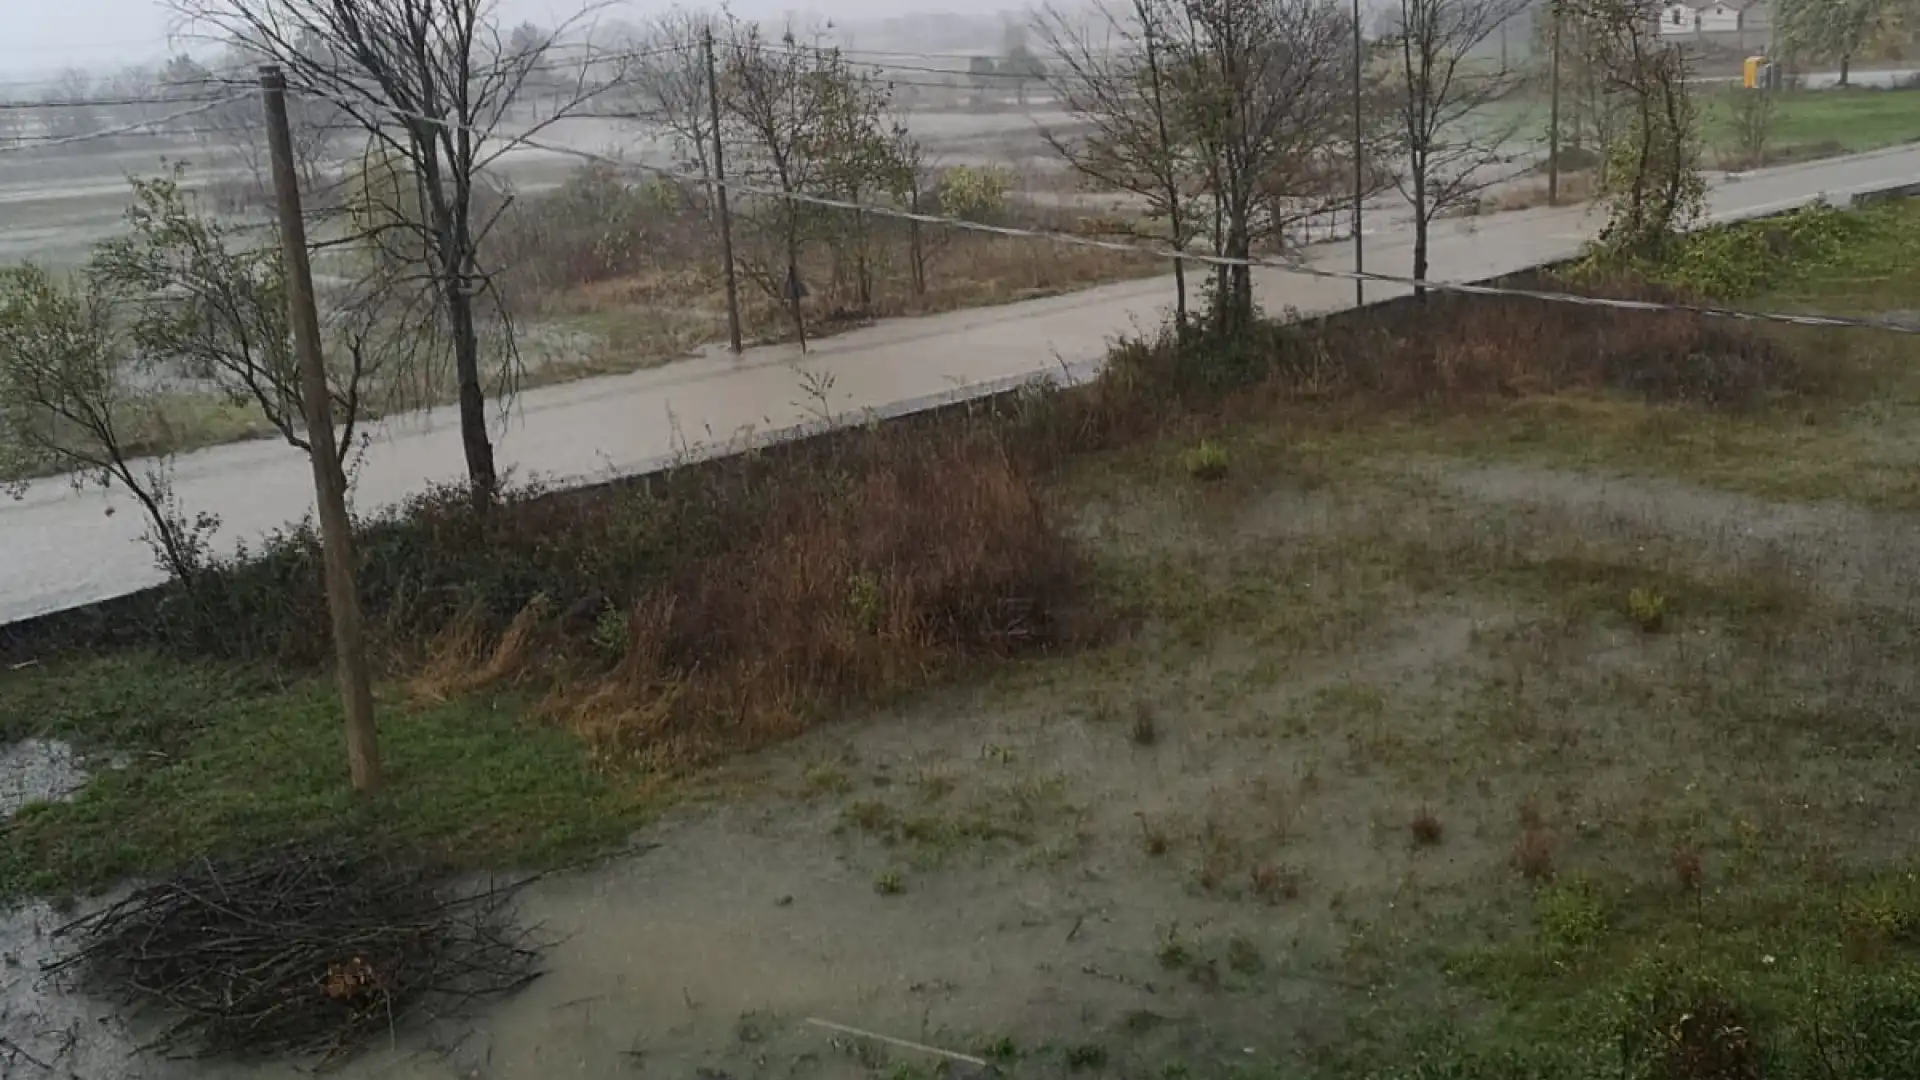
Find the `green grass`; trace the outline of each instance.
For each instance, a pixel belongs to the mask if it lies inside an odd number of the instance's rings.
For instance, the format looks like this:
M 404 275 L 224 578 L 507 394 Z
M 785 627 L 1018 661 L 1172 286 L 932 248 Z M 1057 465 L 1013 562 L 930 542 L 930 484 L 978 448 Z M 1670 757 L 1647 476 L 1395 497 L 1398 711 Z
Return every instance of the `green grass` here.
M 641 801 L 591 769 L 581 746 L 568 734 L 523 723 L 517 701 L 482 699 L 418 708 L 383 700 L 379 728 L 390 783 L 382 796 L 358 801 L 348 787 L 335 688 L 323 679 L 281 684 L 263 672 L 171 662 L 139 653 L 95 660 L 62 661 L 9 674 L 0 684 L 0 739 L 41 736 L 68 740 L 89 753 L 96 774 L 73 801 L 24 808 L 0 834 L 0 897 L 91 890 L 209 853 L 240 853 L 292 838 L 328 833 L 364 837 L 455 866 L 540 864 L 615 843 L 642 819 Z
M 1579 1080 L 1632 1076 L 1721 1077 L 1742 1072 L 1665 1072 L 1663 1046 L 1687 1017 L 1717 1002 L 1741 1021 L 1762 1077 L 1862 1079 L 1912 1075 L 1920 1040 L 1920 947 L 1913 875 L 1892 873 L 1842 882 L 1798 881 L 1702 899 L 1624 882 L 1542 887 L 1530 931 L 1491 945 L 1436 944 L 1427 951 L 1446 970 L 1452 989 L 1482 997 L 1489 1007 L 1456 1013 L 1443 1024 L 1397 1010 L 1381 1010 L 1354 1025 L 1340 1055 L 1347 1067 L 1380 1080 L 1545 1077 Z
M 1807 501 L 1841 500 L 1881 510 L 1920 511 L 1920 336 L 1869 330 L 1781 327 L 1774 331 L 1807 356 L 1842 373 L 1842 387 L 1827 400 L 1784 399 L 1748 411 L 1716 412 L 1593 395 L 1524 398 L 1474 411 L 1374 416 L 1359 426 L 1344 424 L 1327 442 L 1350 456 L 1357 438 L 1381 455 L 1441 453 L 1471 461 L 1520 460 L 1621 474 L 1670 477 L 1765 499 Z M 1747 310 L 1877 316 L 1920 309 L 1920 200 L 1901 200 L 1859 210 L 1844 239 L 1814 257 L 1798 257 L 1760 275 L 1752 292 L 1725 300 Z M 1727 245 L 1721 258 L 1745 259 L 1763 245 Z M 1766 223 L 1736 227 L 1753 237 L 1765 236 Z
M 1777 99 L 1767 146 L 1770 164 L 1872 150 L 1920 141 L 1920 92 L 1856 89 L 1782 92 Z M 1538 140 L 1544 147 L 1549 111 L 1545 99 L 1521 98 L 1483 106 L 1468 122 L 1483 135 L 1501 134 L 1513 129 L 1517 138 Z M 1742 90 L 1718 85 L 1699 94 L 1702 139 L 1709 151 L 1726 156 L 1739 153 L 1739 137 L 1734 106 Z
M 1856 153 L 1920 140 L 1920 92 L 1906 91 L 1833 89 L 1783 92 L 1778 99 L 1768 141 L 1769 151 L 1789 158 L 1810 147 L 1828 146 L 1837 153 Z M 1734 106 L 1739 94 L 1752 92 L 1728 87 L 1709 92 L 1702 103 L 1704 139 L 1709 147 L 1720 150 L 1731 149 L 1737 141 Z

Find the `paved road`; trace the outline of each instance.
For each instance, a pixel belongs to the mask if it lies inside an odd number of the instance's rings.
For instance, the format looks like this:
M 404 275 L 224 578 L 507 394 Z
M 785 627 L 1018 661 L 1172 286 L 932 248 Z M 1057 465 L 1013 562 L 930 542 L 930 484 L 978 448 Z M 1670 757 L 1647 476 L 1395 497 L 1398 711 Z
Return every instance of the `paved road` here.
M 1097 362 L 1115 336 L 1158 326 L 1172 300 L 1167 278 L 1108 286 L 1057 298 L 887 323 L 818 342 L 808 357 L 787 346 L 756 349 L 737 359 L 719 352 L 654 370 L 531 391 L 503 422 L 498 454 L 518 477 L 581 478 L 642 470 L 685 448 L 710 448 L 814 419 L 964 392 L 967 387 Z M 74 489 L 55 479 L 34 484 L 21 501 L 0 501 L 0 623 L 125 594 L 161 580 L 139 539 L 144 523 L 130 500 L 113 492 Z M 309 512 L 312 502 L 310 474 L 301 453 L 280 443 L 260 441 L 211 449 L 177 459 L 174 485 L 184 507 L 220 514 L 225 542 L 255 537 Z M 1599 223 L 1586 208 L 1560 208 L 1444 222 L 1435 236 L 1432 273 L 1438 278 L 1471 281 L 1571 256 Z M 1826 194 L 1920 180 L 1920 146 L 1721 178 L 1709 193 L 1710 214 L 1721 219 L 1771 212 Z M 439 410 L 391 423 L 379 432 L 360 473 L 355 497 L 362 507 L 391 504 L 431 483 L 458 480 L 464 468 L 453 414 Z M 1323 312 L 1352 306 L 1350 283 L 1264 270 L 1257 278 L 1258 301 L 1269 311 Z M 1411 237 L 1403 221 L 1389 220 L 1367 237 L 1368 268 L 1403 273 L 1410 264 Z M 1340 245 L 1314 251 L 1313 262 L 1329 268 L 1350 267 L 1350 249 Z M 1367 299 L 1383 299 L 1400 291 L 1370 284 Z

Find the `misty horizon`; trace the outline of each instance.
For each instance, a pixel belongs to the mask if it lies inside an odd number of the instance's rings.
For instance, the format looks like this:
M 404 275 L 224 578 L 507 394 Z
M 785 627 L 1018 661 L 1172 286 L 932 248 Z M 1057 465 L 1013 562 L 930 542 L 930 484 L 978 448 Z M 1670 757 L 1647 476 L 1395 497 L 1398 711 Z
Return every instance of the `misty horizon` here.
M 99 72 L 143 64 L 156 64 L 180 52 L 199 54 L 211 51 L 206 43 L 193 41 L 179 15 L 165 0 L 73 0 L 65 5 L 43 7 L 10 27 L 4 41 L 0 41 L 0 74 L 13 81 L 48 78 L 73 67 Z M 886 34 L 889 23 L 922 23 L 930 19 L 990 23 L 1022 18 L 1028 5 L 1009 3 L 968 12 L 962 0 L 739 0 L 726 6 L 742 18 L 761 20 L 788 18 L 829 20 L 854 37 Z M 573 16 L 579 7 L 536 0 L 500 0 L 496 14 L 503 25 L 527 21 L 547 27 Z M 719 8 L 719 4 L 622 1 L 600 8 L 592 18 L 598 22 L 640 21 L 676 6 Z

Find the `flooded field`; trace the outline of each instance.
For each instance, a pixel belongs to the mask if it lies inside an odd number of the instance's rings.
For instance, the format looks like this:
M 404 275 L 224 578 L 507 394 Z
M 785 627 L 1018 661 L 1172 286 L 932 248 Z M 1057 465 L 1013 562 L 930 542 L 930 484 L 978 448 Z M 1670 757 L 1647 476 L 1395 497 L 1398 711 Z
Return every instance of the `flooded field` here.
M 127 201 L 128 175 L 156 175 L 173 163 L 186 164 L 191 185 L 225 182 L 258 183 L 251 169 L 257 164 L 258 152 L 242 155 L 225 142 L 193 138 L 165 139 L 128 135 L 100 151 L 91 147 L 55 154 L 19 153 L 0 155 L 0 262 L 31 260 L 55 266 L 73 266 L 85 259 L 89 245 L 116 232 Z M 952 165 L 999 165 L 1011 168 L 1052 167 L 1051 156 L 1039 134 L 1042 127 L 1065 131 L 1074 121 L 1063 113 L 1043 111 L 1028 113 L 937 112 L 910 114 L 905 121 L 940 163 Z M 638 122 L 581 117 L 551 124 L 533 138 L 544 145 L 665 168 L 672 165 L 670 150 L 655 132 Z M 584 163 L 578 156 L 527 147 L 509 153 L 496 164 L 497 177 L 517 191 L 535 191 L 555 186 Z

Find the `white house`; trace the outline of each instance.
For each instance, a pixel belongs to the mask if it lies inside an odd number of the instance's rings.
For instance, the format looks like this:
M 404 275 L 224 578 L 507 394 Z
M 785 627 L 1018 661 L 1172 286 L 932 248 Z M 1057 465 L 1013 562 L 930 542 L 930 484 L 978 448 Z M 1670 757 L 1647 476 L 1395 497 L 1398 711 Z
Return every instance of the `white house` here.
M 1750 5 L 1748 0 L 1715 0 L 1697 7 L 1699 31 L 1703 33 L 1736 33 L 1744 28 L 1746 10 Z
M 1691 35 L 1699 29 L 1700 13 L 1691 1 L 1685 0 L 1671 0 L 1660 9 L 1660 29 L 1662 36 Z
M 1709 36 L 1737 37 L 1752 29 L 1764 29 L 1768 23 L 1765 0 L 1665 0 L 1658 9 L 1661 36 Z

